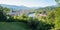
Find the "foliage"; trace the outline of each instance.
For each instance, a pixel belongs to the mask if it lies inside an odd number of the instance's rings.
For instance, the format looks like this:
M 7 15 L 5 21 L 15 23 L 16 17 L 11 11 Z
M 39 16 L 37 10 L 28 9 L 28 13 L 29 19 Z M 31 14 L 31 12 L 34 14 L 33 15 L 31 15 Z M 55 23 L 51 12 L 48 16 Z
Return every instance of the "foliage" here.
M 53 11 L 48 12 L 47 21 L 47 23 L 52 24 L 54 24 L 55 18 L 55 12 L 54 11 L 56 10 L 51 10 Z
M 56 15 L 55 20 L 55 28 L 60 28 L 60 7 L 57 7 L 55 11 L 55 17 Z
M 6 21 L 7 21 L 7 13 L 11 10 L 9 8 L 0 6 L 0 21 L 3 21 L 1 22 Z

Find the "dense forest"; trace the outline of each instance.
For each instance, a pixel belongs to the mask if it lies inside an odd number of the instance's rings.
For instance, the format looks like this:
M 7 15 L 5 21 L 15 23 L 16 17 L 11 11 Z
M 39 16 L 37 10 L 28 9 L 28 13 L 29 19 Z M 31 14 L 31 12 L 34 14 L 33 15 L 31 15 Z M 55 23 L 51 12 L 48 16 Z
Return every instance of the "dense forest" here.
M 58 1 L 56 1 L 57 2 L 58 6 L 56 6 L 56 7 L 54 6 L 54 7 L 52 7 L 50 6 L 50 7 L 48 6 L 49 7 L 39 8 L 39 9 L 31 10 L 28 14 L 35 13 L 35 17 L 29 17 L 29 16 L 27 16 L 26 14 L 23 13 L 18 16 L 12 16 L 8 14 L 10 12 L 11 9 L 7 8 L 7 7 L 2 7 L 2 6 L 0 6 L 0 26 L 2 26 L 3 22 L 5 23 L 7 22 L 7 24 L 9 23 L 11 25 L 11 22 L 12 24 L 15 22 L 15 23 L 19 24 L 20 27 L 20 30 L 24 29 L 23 30 L 60 30 L 60 6 L 59 7 L 60 3 L 58 3 Z M 24 27 L 24 28 L 21 27 Z M 16 26 L 16 24 L 15 25 Z M 3 26 L 5 26 L 3 25 Z M 5 24 L 6 25 L 6 24 Z M 7 27 L 8 28 L 8 27 Z M 22 29 L 21 28 L 22 28 Z

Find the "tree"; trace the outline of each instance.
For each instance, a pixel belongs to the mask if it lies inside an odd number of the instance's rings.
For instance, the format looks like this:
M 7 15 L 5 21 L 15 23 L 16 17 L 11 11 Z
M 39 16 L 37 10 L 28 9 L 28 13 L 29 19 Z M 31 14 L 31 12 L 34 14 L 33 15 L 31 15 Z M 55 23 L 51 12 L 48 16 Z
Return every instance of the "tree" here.
M 54 10 L 51 10 L 48 14 L 47 18 L 47 22 L 51 24 L 53 24 L 55 20 L 55 14 Z
M 7 18 L 6 16 L 7 14 L 7 10 L 8 10 L 10 9 L 0 6 L 0 21 L 4 21 L 8 19 Z
M 56 15 L 55 20 L 55 28 L 60 28 L 60 7 L 57 7 L 55 10 L 55 17 Z
M 60 6 L 60 0 L 55 0 L 58 5 Z

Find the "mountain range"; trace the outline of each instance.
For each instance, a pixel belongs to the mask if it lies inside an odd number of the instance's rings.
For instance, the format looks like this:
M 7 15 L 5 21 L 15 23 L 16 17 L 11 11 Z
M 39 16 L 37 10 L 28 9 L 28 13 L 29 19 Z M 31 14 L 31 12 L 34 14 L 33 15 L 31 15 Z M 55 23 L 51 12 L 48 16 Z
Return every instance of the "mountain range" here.
M 22 6 L 10 5 L 4 4 L 0 4 L 0 6 L 9 8 L 13 10 L 31 10 L 33 8 L 27 7 L 22 5 Z
M 51 9 L 56 7 L 56 5 L 49 6 L 45 7 L 27 7 L 23 5 L 22 6 L 10 5 L 4 4 L 0 4 L 0 6 L 9 8 L 13 10 L 31 10 L 36 9 L 34 10 L 41 9 L 50 8 L 48 9 L 52 8 Z

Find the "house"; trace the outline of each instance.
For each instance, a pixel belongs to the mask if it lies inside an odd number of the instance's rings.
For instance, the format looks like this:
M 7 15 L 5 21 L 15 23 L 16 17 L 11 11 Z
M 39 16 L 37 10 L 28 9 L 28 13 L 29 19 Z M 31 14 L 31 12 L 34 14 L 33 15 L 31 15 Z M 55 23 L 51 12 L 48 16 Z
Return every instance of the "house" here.
M 48 15 L 44 14 L 38 14 L 38 16 L 41 16 L 46 17 Z

